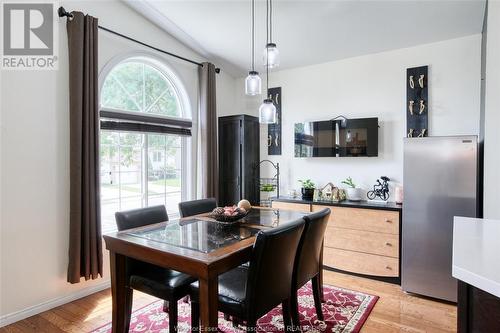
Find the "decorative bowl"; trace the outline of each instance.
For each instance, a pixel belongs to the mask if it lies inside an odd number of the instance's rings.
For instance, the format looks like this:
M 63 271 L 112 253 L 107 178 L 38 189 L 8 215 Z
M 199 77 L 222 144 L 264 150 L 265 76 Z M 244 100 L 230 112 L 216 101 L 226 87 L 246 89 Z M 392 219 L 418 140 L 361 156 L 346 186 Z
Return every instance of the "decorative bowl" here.
M 247 215 L 248 215 L 248 211 L 244 213 L 240 213 L 236 215 L 234 215 L 228 216 L 228 215 L 212 213 L 208 214 L 208 217 L 212 218 L 221 223 L 229 225 L 237 223 L 238 221 Z

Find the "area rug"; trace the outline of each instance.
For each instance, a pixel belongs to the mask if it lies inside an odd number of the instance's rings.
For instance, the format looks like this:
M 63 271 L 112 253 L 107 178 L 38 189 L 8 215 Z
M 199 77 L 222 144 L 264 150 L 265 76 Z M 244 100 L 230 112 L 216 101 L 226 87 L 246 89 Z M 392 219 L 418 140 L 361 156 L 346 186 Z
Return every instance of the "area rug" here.
M 324 290 L 325 303 L 323 305 L 324 322 L 317 319 L 310 283 L 298 291 L 299 308 L 302 331 L 312 333 L 324 332 L 345 333 L 358 333 L 368 317 L 379 297 L 351 290 L 325 285 Z M 168 314 L 162 311 L 164 301 L 157 301 L 133 312 L 129 332 L 154 333 L 168 333 Z M 278 306 L 266 315 L 258 320 L 258 332 L 279 332 L 284 330 L 281 306 Z M 190 332 L 190 307 L 188 303 L 180 302 L 178 309 L 178 332 Z M 240 333 L 245 332 L 244 327 L 234 328 L 232 322 L 225 320 L 223 314 L 219 312 L 219 331 L 226 333 Z M 91 333 L 111 333 L 111 323 L 101 327 Z

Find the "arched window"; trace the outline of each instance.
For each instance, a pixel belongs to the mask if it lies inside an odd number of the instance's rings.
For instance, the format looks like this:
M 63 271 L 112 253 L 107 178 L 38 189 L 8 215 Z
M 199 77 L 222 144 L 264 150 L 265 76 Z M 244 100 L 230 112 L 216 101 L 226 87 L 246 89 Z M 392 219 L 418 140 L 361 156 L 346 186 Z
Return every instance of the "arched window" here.
M 183 117 L 183 112 L 178 93 L 174 85 L 167 75 L 152 65 L 138 59 L 133 59 L 121 63 L 114 67 L 106 77 L 102 88 L 101 97 L 101 106 L 104 108 L 124 111 L 137 112 L 174 117 Z
M 167 66 L 153 59 L 142 57 L 133 57 L 110 66 L 102 72 L 100 98 L 101 114 L 100 154 L 101 204 L 101 217 L 103 233 L 116 230 L 114 212 L 162 204 L 165 205 L 169 216 L 174 217 L 178 214 L 178 202 L 187 199 L 186 186 L 188 174 L 186 165 L 188 161 L 187 146 L 188 142 L 187 135 L 191 123 L 189 102 L 181 82 Z

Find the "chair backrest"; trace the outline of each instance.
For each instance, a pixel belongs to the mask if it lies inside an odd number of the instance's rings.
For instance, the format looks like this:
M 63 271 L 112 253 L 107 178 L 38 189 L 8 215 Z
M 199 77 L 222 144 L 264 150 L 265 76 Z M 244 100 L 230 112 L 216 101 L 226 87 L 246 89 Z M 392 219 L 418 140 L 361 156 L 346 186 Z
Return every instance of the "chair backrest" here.
M 304 216 L 306 224 L 299 244 L 295 261 L 294 276 L 293 284 L 296 288 L 300 288 L 302 286 L 312 278 L 319 273 L 320 267 L 320 257 L 323 244 L 324 235 L 327 227 L 329 216 L 331 212 L 329 208 L 326 208 L 320 211 Z
M 217 207 L 217 202 L 215 198 L 206 198 L 208 199 L 203 199 L 181 202 L 179 204 L 179 212 L 181 217 L 187 217 L 204 213 L 210 212 Z
M 297 220 L 272 229 L 261 231 L 257 234 L 249 267 L 246 289 L 246 298 L 245 309 L 249 317 L 256 319 L 268 312 L 284 300 L 289 298 L 290 294 L 295 256 L 297 249 L 305 224 L 303 219 Z
M 136 209 L 125 211 L 115 213 L 116 224 L 119 231 L 139 227 L 146 225 L 168 221 L 168 216 L 164 205 L 159 205 L 157 206 L 152 206 L 144 208 Z

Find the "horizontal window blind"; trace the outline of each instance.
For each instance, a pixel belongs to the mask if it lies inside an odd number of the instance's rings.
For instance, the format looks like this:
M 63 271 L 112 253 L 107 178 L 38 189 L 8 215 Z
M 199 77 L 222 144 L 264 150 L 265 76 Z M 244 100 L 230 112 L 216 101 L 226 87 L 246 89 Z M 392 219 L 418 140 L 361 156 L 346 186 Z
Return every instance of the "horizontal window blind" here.
M 192 121 L 183 119 L 179 119 L 140 114 L 129 112 L 122 112 L 105 110 L 101 110 L 100 113 L 101 120 L 100 125 L 101 129 L 106 130 L 128 131 L 152 133 L 169 134 L 184 136 L 191 136 Z
M 167 126 L 157 125 L 145 123 L 130 122 L 122 121 L 111 121 L 101 120 L 100 125 L 101 129 L 106 130 L 127 131 L 147 133 L 168 134 L 183 136 L 191 136 L 192 134 L 190 129 Z

